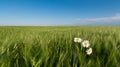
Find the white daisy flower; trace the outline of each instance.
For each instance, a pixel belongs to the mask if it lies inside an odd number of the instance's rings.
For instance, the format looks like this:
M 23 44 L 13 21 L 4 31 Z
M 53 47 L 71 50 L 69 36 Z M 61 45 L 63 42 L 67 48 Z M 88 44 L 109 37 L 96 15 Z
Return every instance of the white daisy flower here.
M 82 43 L 82 46 L 87 48 L 91 45 L 90 44 L 88 40 L 84 40 Z
M 87 54 L 88 55 L 92 54 L 92 48 L 90 48 L 86 50 Z
M 77 42 L 79 43 L 83 40 L 80 38 L 74 38 L 74 42 Z

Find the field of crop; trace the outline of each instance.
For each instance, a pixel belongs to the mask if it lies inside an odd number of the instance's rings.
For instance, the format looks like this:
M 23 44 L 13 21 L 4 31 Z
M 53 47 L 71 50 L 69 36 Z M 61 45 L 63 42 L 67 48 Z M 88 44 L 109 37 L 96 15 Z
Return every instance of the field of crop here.
M 119 67 L 120 65 L 120 27 L 114 26 L 113 28 L 112 26 L 106 27 L 94 27 L 90 26 L 86 27 L 73 26 L 54 27 L 39 27 L 21 26 L 1 26 L 0 29 L 0 67 Z M 90 42 L 90 46 L 92 48 L 92 52 L 89 56 L 86 52 L 86 51 L 89 47 L 87 48 L 84 47 L 83 48 L 82 43 L 78 43 L 74 42 L 74 38 L 77 37 L 78 37 L 82 39 L 82 41 L 87 40 Z

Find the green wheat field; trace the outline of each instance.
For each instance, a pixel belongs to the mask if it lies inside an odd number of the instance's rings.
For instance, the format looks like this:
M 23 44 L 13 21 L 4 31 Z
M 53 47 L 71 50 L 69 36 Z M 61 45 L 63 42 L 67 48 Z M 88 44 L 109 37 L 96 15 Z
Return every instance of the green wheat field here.
M 118 26 L 1 26 L 0 29 L 0 67 L 119 67 L 120 65 L 120 27 Z M 92 53 L 89 55 L 86 54 L 86 49 L 88 49 L 81 46 L 83 44 L 74 42 L 74 38 L 76 37 L 80 38 L 83 40 L 87 40 L 90 42 L 90 46 L 92 49 Z

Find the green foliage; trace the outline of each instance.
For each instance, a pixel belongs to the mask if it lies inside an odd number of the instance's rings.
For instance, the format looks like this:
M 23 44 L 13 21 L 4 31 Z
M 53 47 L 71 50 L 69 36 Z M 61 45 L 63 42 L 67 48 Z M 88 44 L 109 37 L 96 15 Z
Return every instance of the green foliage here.
M 91 27 L 85 27 L 69 26 L 59 27 L 61 26 L 55 27 L 36 27 L 18 26 L 2 26 L 4 27 L 0 27 L 0 67 L 119 67 L 120 65 L 120 27 L 111 27 L 113 26 L 105 27 Z M 81 44 L 77 43 L 76 43 L 73 41 L 74 37 L 79 37 L 83 39 L 89 40 L 92 48 L 93 48 L 93 52 L 91 55 L 87 55 L 85 51 L 83 50 L 81 50 Z

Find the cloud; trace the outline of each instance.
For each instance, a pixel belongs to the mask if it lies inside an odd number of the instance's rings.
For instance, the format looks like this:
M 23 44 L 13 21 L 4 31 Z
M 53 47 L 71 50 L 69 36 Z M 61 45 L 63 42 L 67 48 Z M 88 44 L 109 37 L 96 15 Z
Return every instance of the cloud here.
M 79 18 L 74 20 L 74 21 L 76 24 L 85 25 L 108 25 L 106 24 L 111 25 L 119 24 L 120 26 L 120 13 L 118 13 L 114 16 L 108 17 L 94 18 Z

